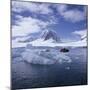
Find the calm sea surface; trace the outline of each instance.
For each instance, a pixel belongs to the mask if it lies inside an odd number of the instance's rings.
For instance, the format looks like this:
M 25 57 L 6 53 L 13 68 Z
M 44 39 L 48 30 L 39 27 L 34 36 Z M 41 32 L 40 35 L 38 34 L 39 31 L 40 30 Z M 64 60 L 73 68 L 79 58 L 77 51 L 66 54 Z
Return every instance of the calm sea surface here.
M 17 50 L 13 50 L 12 53 L 14 53 L 12 57 L 12 62 L 11 60 L 12 68 L 11 74 L 12 76 L 11 80 L 12 82 L 12 88 L 13 90 L 16 89 L 23 89 L 32 88 L 49 87 L 63 86 L 78 85 L 86 85 L 87 83 L 87 53 L 86 48 L 79 48 L 75 49 L 71 49 L 69 53 L 70 58 L 71 56 L 72 62 L 70 63 L 65 63 L 50 65 L 35 65 L 28 63 L 23 60 L 22 59 L 20 53 L 18 53 L 18 49 Z M 19 51 L 21 52 L 25 51 L 22 49 L 20 50 Z

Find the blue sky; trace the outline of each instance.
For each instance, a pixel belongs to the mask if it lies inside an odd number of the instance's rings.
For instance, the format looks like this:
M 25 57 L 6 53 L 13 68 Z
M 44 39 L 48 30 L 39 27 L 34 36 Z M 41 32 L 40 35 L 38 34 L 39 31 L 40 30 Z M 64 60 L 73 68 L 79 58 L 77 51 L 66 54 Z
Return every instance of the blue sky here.
M 57 32 L 58 36 L 61 36 L 59 37 L 66 41 L 70 41 L 79 39 L 81 35 L 82 36 L 85 32 L 86 34 L 87 28 L 87 6 L 83 5 L 79 5 L 63 4 L 49 3 L 33 2 L 26 2 L 12 1 L 12 14 L 11 12 L 12 18 L 12 37 L 21 36 L 27 36 L 29 34 L 35 34 L 35 35 L 39 34 L 44 30 L 53 30 Z

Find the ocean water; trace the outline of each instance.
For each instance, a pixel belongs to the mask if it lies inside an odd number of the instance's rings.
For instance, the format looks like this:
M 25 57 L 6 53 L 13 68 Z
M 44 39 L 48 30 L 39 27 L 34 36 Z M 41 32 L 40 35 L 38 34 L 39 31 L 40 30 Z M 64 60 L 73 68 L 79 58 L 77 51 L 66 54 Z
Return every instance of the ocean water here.
M 86 85 L 87 83 L 87 48 L 73 48 L 69 49 L 70 51 L 68 52 L 68 56 L 71 58 L 72 62 L 70 63 L 64 62 L 66 63 L 58 63 L 50 65 L 45 65 L 31 64 L 22 59 L 21 53 L 24 52 L 25 49 L 23 48 L 19 49 L 12 49 L 12 53 L 11 64 L 12 68 L 11 66 L 11 74 L 12 88 L 13 90 L 16 89 L 22 89 L 33 88 L 50 87 L 64 86 L 81 85 Z

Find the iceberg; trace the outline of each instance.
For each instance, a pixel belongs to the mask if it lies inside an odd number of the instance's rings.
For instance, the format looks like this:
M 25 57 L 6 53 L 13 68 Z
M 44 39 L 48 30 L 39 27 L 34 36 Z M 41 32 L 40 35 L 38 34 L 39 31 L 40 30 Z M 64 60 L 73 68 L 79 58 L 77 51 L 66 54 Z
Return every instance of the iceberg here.
M 29 63 L 36 64 L 45 65 L 49 65 L 59 63 L 64 63 L 65 62 L 70 63 L 72 61 L 70 57 L 67 55 L 63 53 L 57 51 L 53 52 L 51 51 L 47 52 L 43 50 L 39 49 L 35 50 L 37 49 L 34 50 L 28 49 L 26 51 L 22 53 L 22 56 L 24 60 L 25 61 Z

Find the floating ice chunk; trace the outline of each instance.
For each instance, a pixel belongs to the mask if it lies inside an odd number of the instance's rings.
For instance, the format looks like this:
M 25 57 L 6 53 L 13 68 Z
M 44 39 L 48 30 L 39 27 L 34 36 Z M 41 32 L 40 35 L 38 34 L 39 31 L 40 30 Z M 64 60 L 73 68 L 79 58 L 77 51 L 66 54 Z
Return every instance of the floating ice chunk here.
M 70 70 L 70 67 L 69 66 L 64 68 L 67 70 Z
M 72 61 L 70 57 L 65 54 L 61 53 L 60 54 L 60 59 L 62 59 L 64 63 L 65 62 L 71 63 L 71 61 Z
M 34 50 L 27 49 L 23 54 L 22 52 L 22 56 L 24 60 L 30 63 L 37 64 L 42 64 L 46 65 L 58 63 L 66 62 L 70 63 L 71 62 L 71 58 L 63 53 L 57 52 L 56 51 L 54 52 L 51 51 L 47 52 L 42 50 L 36 49 L 32 49 Z
M 28 52 L 25 52 L 22 54 L 23 60 L 24 58 L 27 62 L 35 64 L 43 64 L 45 65 L 48 64 L 46 65 L 50 64 L 54 64 L 54 62 L 53 61 L 49 59 L 39 55 L 34 52 L 30 51 L 26 51 Z

